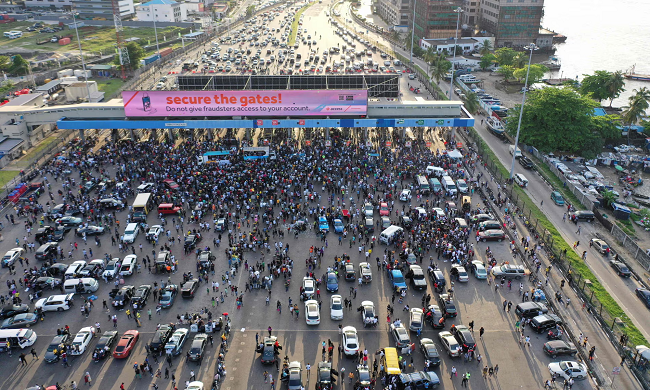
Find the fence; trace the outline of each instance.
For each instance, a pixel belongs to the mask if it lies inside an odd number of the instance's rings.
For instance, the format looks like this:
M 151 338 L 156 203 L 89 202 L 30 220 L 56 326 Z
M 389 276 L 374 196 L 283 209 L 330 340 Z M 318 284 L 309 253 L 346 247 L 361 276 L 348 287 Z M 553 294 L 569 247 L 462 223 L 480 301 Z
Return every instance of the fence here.
M 559 243 L 556 243 L 551 233 L 533 215 L 532 211 L 525 203 L 519 194 L 505 184 L 509 178 L 498 169 L 497 163 L 490 158 L 489 148 L 474 129 L 470 128 L 468 135 L 469 139 L 474 143 L 479 154 L 496 181 L 502 184 L 502 190 L 510 200 L 512 208 L 529 231 L 531 235 L 537 235 L 541 246 L 546 252 L 553 265 L 566 275 L 570 285 L 586 306 L 586 310 L 592 314 L 610 340 L 612 344 L 621 356 L 626 356 L 632 360 L 636 346 L 630 343 L 621 344 L 621 336 L 626 335 L 625 325 L 617 318 L 612 317 L 607 310 L 604 310 L 603 304 L 594 297 L 595 291 L 592 281 L 584 279 L 575 272 L 575 276 L 565 251 L 561 250 Z M 650 374 L 633 365 L 629 367 L 646 389 L 650 389 Z M 624 239 L 627 245 L 635 245 L 629 237 Z M 586 360 L 591 370 L 599 369 Z M 626 234 L 620 231 L 619 236 Z
M 555 165 L 551 164 L 546 156 L 539 152 L 536 148 L 528 146 L 524 144 L 520 144 L 521 149 L 529 152 L 543 163 L 559 178 L 563 181 L 565 188 L 575 195 L 578 200 L 586 209 L 591 210 L 598 215 L 599 213 L 597 207 L 599 205 L 591 195 L 585 194 L 583 190 L 566 179 L 563 173 L 558 170 Z M 635 240 L 620 229 L 615 223 L 603 218 L 599 218 L 599 221 L 605 226 L 621 245 L 622 245 L 632 254 L 634 259 L 647 271 L 650 271 L 650 257 L 645 250 L 638 246 Z

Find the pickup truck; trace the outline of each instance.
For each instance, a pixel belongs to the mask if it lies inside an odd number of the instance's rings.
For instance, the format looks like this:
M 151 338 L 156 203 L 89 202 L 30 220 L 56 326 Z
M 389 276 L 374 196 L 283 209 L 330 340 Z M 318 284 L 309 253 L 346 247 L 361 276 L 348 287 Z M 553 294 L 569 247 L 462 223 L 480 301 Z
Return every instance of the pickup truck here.
M 33 183 L 29 185 L 29 187 L 26 192 L 23 193 L 19 199 L 22 202 L 27 202 L 36 201 L 43 191 L 43 184 L 41 183 Z

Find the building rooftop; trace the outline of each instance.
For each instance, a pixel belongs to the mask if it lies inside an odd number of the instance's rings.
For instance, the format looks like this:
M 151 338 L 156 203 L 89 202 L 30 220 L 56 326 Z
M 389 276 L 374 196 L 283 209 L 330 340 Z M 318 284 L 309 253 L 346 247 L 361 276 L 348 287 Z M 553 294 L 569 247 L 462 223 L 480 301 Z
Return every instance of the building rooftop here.
M 41 98 L 43 94 L 41 93 L 29 93 L 31 94 L 26 94 L 20 95 L 6 103 L 4 106 L 22 106 L 29 103 L 38 98 Z
M 8 154 L 9 153 L 15 148 L 24 142 L 24 140 L 23 139 L 13 138 L 7 138 L 3 137 L 1 138 L 0 139 L 0 155 Z
M 449 39 L 423 39 L 423 41 L 433 45 L 453 45 L 456 39 L 452 38 L 447 38 Z M 460 38 L 456 41 L 458 45 L 465 44 L 470 44 L 475 43 L 478 41 L 476 39 L 472 38 Z
M 172 5 L 177 4 L 177 2 L 172 0 L 154 0 L 141 4 L 142 6 L 161 5 Z
M 55 87 L 61 84 L 62 81 L 57 79 L 55 80 L 53 80 L 42 86 L 36 88 L 36 91 L 41 91 L 48 92 L 50 89 Z

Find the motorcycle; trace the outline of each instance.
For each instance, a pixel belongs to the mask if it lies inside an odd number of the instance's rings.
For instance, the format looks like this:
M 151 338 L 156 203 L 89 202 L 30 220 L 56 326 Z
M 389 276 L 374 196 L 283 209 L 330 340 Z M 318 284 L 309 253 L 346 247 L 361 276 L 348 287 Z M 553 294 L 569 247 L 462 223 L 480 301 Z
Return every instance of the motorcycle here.
M 562 337 L 563 332 L 559 329 L 551 329 L 547 334 L 547 339 L 550 340 L 560 340 Z

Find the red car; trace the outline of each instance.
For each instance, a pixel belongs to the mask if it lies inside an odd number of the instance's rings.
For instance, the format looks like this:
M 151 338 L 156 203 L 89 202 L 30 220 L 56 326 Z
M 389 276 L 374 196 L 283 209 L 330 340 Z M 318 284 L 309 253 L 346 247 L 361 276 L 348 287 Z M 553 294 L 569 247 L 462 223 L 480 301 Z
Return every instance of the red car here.
M 166 179 L 162 181 L 164 182 L 164 184 L 169 188 L 173 190 L 177 190 L 180 186 L 174 181 L 170 179 Z
M 113 353 L 113 358 L 127 358 L 134 347 L 139 337 L 139 332 L 136 330 L 127 330 L 124 334 L 120 339 Z
M 380 216 L 388 216 L 390 213 L 388 206 L 386 202 L 382 202 L 380 205 Z

